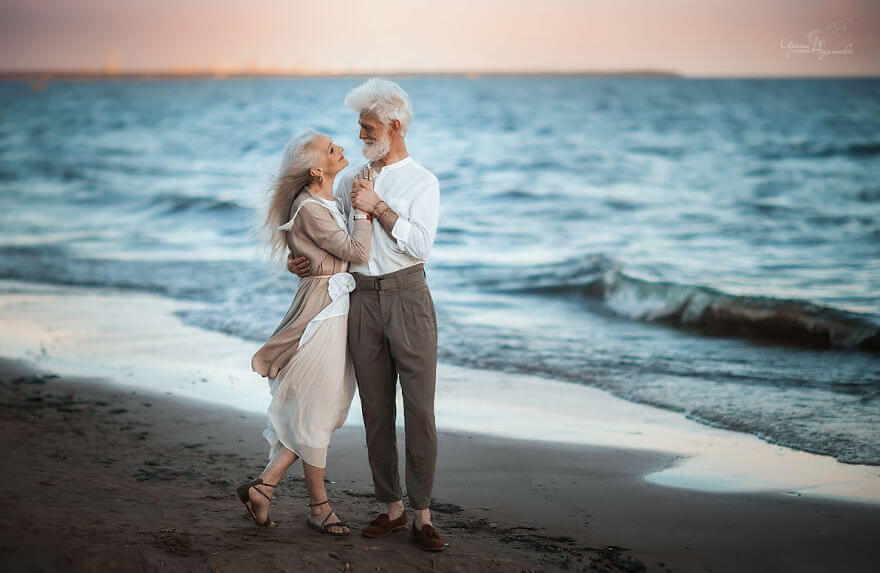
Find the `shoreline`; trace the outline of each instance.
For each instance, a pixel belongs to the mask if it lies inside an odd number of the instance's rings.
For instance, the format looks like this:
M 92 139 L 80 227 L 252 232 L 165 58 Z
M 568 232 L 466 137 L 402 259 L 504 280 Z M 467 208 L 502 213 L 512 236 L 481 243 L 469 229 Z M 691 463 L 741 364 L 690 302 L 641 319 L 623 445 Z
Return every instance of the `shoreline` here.
M 619 398 L 602 389 L 533 376 L 461 367 L 441 362 L 438 366 L 436 413 L 439 430 L 469 432 L 521 441 L 655 451 L 671 456 L 672 461 L 642 477 L 648 483 L 702 492 L 729 493 L 779 492 L 789 496 L 869 502 L 880 506 L 880 466 L 844 464 L 830 456 L 810 453 L 767 442 L 753 435 L 712 426 L 688 418 L 685 414 Z M 127 388 L 153 390 L 264 414 L 270 397 L 265 381 L 249 369 L 249 358 L 260 344 L 185 324 L 174 313 L 201 306 L 197 303 L 179 301 L 148 294 L 110 289 L 42 285 L 0 280 L 0 317 L 4 318 L 0 338 L 6 357 L 29 359 L 39 367 L 72 375 L 109 378 Z M 355 397 L 346 426 L 361 426 L 359 400 Z M 398 390 L 398 426 L 403 426 L 401 398 Z
M 377 542 L 360 537 L 357 532 L 382 509 L 373 499 L 358 403 L 353 404 L 347 425 L 334 434 L 328 461 L 328 492 L 340 517 L 353 526 L 352 537 L 326 539 L 302 525 L 306 498 L 298 466 L 286 476 L 271 515 L 280 526 L 269 531 L 255 527 L 234 495 L 234 486 L 260 474 L 269 448 L 262 435 L 269 390 L 241 359 L 259 345 L 184 324 L 174 313 L 197 305 L 141 293 L 0 281 L 2 421 L 5 452 L 1 563 L 8 569 L 252 570 L 256 567 L 280 570 L 349 570 L 538 571 L 782 571 L 870 570 L 880 557 L 876 536 L 880 467 L 843 465 L 832 458 L 772 445 L 750 435 L 706 426 L 677 413 L 619 399 L 600 389 L 532 377 L 439 364 L 437 414 L 440 437 L 433 519 L 451 550 L 429 555 L 412 546 L 405 532 Z
M 1 562 L 5 570 L 82 569 L 249 571 L 254 569 L 338 571 L 349 570 L 534 571 L 578 570 L 609 571 L 868 571 L 880 556 L 875 529 L 880 510 L 868 504 L 806 499 L 775 494 L 718 494 L 663 487 L 643 481 L 640 476 L 674 461 L 672 456 L 652 451 L 520 441 L 464 432 L 441 431 L 432 519 L 451 546 L 439 555 L 418 550 L 403 532 L 376 541 L 356 534 L 382 508 L 373 500 L 362 427 L 345 427 L 334 433 L 328 460 L 328 493 L 341 517 L 353 525 L 353 536 L 331 539 L 308 530 L 303 523 L 306 499 L 299 464 L 284 477 L 270 513 L 279 526 L 266 531 L 253 525 L 234 493 L 235 485 L 260 474 L 269 448 L 261 434 L 265 416 L 196 399 L 122 387 L 110 380 L 40 373 L 21 360 L 0 359 L 4 463 Z

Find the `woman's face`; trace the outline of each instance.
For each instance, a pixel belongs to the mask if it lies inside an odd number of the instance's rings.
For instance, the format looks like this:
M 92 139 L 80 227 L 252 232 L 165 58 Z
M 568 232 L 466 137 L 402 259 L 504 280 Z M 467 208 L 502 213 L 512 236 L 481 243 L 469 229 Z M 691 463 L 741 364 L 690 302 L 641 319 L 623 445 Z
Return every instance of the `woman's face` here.
M 335 175 L 350 164 L 343 154 L 343 148 L 332 141 L 330 137 L 322 134 L 316 137 L 314 143 L 319 153 L 321 160 L 319 165 L 326 175 Z

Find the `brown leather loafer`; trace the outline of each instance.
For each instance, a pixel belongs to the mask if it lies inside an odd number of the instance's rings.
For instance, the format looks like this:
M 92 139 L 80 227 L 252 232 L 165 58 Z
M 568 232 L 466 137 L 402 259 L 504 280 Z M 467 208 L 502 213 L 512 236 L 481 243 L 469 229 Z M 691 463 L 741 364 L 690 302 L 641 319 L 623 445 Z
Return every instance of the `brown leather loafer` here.
M 407 518 L 405 510 L 398 518 L 391 520 L 387 513 L 382 513 L 367 526 L 362 530 L 362 535 L 370 538 L 383 537 L 397 530 L 406 528 Z
M 417 529 L 414 522 L 410 531 L 414 539 L 412 540 L 422 549 L 428 551 L 443 551 L 445 548 L 445 544 L 442 538 L 432 524 L 425 524 L 421 529 Z

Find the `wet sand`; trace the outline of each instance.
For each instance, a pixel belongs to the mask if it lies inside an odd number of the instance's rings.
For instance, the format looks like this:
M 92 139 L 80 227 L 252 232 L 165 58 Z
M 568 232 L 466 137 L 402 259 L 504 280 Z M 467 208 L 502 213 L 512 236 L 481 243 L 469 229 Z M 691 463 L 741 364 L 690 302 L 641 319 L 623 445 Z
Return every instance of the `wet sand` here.
M 442 432 L 433 519 L 451 546 L 439 555 L 418 550 L 403 531 L 376 541 L 356 534 L 379 509 L 372 496 L 362 428 L 346 427 L 334 434 L 328 465 L 328 492 L 339 515 L 353 526 L 354 534 L 345 538 L 324 537 L 304 526 L 307 498 L 298 463 L 283 481 L 271 510 L 277 528 L 256 528 L 233 493 L 236 484 L 260 474 L 268 447 L 261 434 L 266 418 L 232 408 L 116 385 L 111 380 L 70 377 L 37 371 L 25 361 L 0 360 L 3 461 L 0 567 L 4 570 L 239 571 L 545 571 L 566 570 L 623 571 L 872 571 L 880 558 L 880 509 L 876 505 L 820 500 L 777 494 L 715 494 L 652 485 L 640 476 L 674 462 L 670 454 L 638 450 L 516 441 L 459 432 Z

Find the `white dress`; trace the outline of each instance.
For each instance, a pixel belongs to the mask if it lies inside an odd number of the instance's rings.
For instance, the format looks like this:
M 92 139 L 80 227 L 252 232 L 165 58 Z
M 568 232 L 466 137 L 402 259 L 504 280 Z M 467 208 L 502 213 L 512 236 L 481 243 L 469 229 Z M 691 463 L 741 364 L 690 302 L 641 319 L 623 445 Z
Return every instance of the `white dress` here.
M 272 399 L 268 411 L 268 426 L 262 433 L 270 445 L 268 460 L 273 458 L 278 448 L 282 444 L 312 466 L 324 468 L 326 464 L 326 457 L 332 431 L 342 426 L 347 417 L 356 387 L 356 380 L 352 364 L 347 352 L 347 315 L 340 315 L 322 321 L 314 335 L 290 360 L 275 378 L 268 378 Z M 337 360 L 327 358 L 333 356 L 345 358 Z

